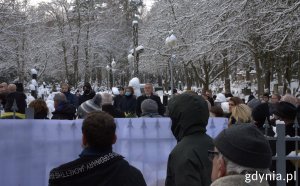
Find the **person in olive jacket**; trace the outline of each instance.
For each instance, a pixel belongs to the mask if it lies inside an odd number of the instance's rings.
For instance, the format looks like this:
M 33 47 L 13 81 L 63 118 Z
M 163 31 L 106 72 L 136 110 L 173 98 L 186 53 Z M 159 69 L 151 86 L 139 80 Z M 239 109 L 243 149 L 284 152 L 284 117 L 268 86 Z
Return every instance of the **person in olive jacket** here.
M 207 103 L 202 97 L 191 93 L 184 93 L 174 97 L 170 100 L 168 105 L 169 115 L 172 121 L 171 129 L 173 134 L 178 142 L 170 154 L 168 159 L 167 174 L 165 185 L 168 186 L 207 186 L 211 184 L 211 177 L 212 163 L 208 158 L 208 150 L 212 150 L 214 148 L 212 140 L 206 133 L 206 126 L 208 122 L 209 114 Z

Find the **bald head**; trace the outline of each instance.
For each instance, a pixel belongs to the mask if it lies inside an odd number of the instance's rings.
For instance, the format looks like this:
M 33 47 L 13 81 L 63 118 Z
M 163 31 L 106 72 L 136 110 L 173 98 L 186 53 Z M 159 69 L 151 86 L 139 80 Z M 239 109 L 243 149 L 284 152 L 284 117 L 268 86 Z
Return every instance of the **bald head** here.
M 17 88 L 15 84 L 9 84 L 8 87 L 8 92 L 16 92 Z
M 0 84 L 0 93 L 5 92 L 7 92 L 8 84 L 5 82 L 4 82 Z

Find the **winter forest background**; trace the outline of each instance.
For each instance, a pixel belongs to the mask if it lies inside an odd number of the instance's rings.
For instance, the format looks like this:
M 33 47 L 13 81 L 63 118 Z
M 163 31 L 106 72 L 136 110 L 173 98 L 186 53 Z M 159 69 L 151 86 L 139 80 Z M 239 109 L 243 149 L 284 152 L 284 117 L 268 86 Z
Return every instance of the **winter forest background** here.
M 109 78 L 111 82 L 114 74 L 115 85 L 125 85 L 132 77 L 133 64 L 126 58 L 133 47 L 133 35 L 132 22 L 136 16 L 139 22 L 138 38 L 139 44 L 144 46 L 144 52 L 139 55 L 140 82 L 151 82 L 168 87 L 170 80 L 168 62 L 172 53 L 176 54 L 176 61 L 174 65 L 174 85 L 181 83 L 189 89 L 193 86 L 208 88 L 212 85 L 223 87 L 226 92 L 230 92 L 231 85 L 237 82 L 255 85 L 258 94 L 272 90 L 271 85 L 283 86 L 283 91 L 290 87 L 291 83 L 300 79 L 300 0 L 275 0 L 271 1 L 255 0 L 154 0 L 151 9 L 136 1 L 130 0 L 55 0 L 32 7 L 27 0 L 0 0 L 0 80 L 9 82 L 15 80 L 25 83 L 30 80 L 30 69 L 35 67 L 39 72 L 38 81 L 53 82 L 67 81 L 76 88 L 80 81 L 96 82 L 106 85 Z M 164 44 L 171 32 L 178 38 L 177 44 L 172 50 Z M 116 62 L 116 70 L 112 73 L 107 71 L 106 66 L 111 64 L 113 58 Z

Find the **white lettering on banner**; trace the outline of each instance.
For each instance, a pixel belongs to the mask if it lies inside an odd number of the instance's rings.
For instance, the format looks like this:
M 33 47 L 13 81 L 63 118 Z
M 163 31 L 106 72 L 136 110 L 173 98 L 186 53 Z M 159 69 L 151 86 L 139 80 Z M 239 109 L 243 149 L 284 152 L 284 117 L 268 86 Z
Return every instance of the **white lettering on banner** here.
M 80 174 L 86 171 L 93 169 L 93 168 L 105 163 L 112 159 L 116 157 L 121 157 L 119 154 L 115 153 L 111 152 L 113 153 L 110 153 L 97 159 L 90 162 L 82 165 L 79 167 L 78 167 L 64 171 L 56 172 L 57 171 L 52 171 L 50 174 L 50 179 L 56 179 L 69 177 Z

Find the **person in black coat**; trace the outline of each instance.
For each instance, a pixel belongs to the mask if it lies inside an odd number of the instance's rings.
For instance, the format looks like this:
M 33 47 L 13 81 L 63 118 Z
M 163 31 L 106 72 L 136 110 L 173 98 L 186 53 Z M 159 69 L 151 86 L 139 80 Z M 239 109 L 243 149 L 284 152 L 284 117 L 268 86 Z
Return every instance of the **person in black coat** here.
M 138 169 L 132 166 L 120 155 L 112 151 L 112 146 L 116 141 L 116 125 L 113 118 L 109 114 L 102 112 L 93 112 L 88 114 L 86 119 L 84 119 L 82 126 L 82 144 L 84 148 L 78 159 L 62 165 L 51 170 L 49 178 L 49 186 L 116 186 L 146 186 L 146 184 L 142 174 Z
M 25 94 L 23 92 L 19 91 L 17 91 L 17 86 L 14 84 L 9 84 L 8 87 L 9 94 L 7 95 L 6 100 L 5 108 L 5 112 L 13 112 L 12 106 L 13 108 L 14 99 L 16 102 L 17 108 L 16 112 L 20 113 L 25 114 L 25 108 L 27 107 L 26 98 L 27 98 Z
M 295 118 L 297 114 L 297 109 L 293 104 L 283 101 L 279 102 L 274 104 L 274 113 L 275 117 L 276 117 L 285 123 L 285 134 L 286 136 L 295 137 L 296 132 L 295 129 L 296 129 L 294 124 Z M 298 147 L 300 146 L 299 142 L 291 141 L 286 141 L 286 155 L 288 155 L 291 151 L 295 151 L 296 147 L 295 148 L 295 143 L 298 143 Z M 295 167 L 294 165 L 290 160 L 286 160 L 286 173 L 294 175 Z M 291 186 L 295 185 L 295 180 L 293 179 L 287 183 L 287 186 Z M 300 133 L 300 128 L 297 128 L 297 132 L 299 136 Z M 275 166 L 272 165 L 272 167 L 271 171 L 275 170 Z M 300 176 L 300 173 L 298 170 L 298 180 Z
M 75 119 L 76 107 L 69 103 L 68 102 L 64 94 L 62 93 L 56 93 L 54 97 L 54 103 L 55 111 L 51 113 L 53 114 L 53 115 L 51 119 L 67 120 L 71 120 Z
M 206 127 L 208 122 L 209 114 L 207 103 L 202 97 L 191 93 L 183 93 L 170 99 L 168 106 L 169 116 L 172 122 L 171 129 L 172 132 L 177 141 L 176 145 L 169 155 L 167 167 L 167 172 L 165 186 L 197 186 L 195 185 L 209 186 L 211 183 L 212 162 L 208 158 L 208 150 L 212 150 L 214 147 L 212 139 L 206 133 Z
M 126 116 L 127 115 L 135 115 L 136 108 L 137 102 L 135 95 L 134 94 L 133 96 L 134 92 L 133 88 L 129 86 L 125 90 L 125 95 L 122 99 L 120 104 L 120 108 L 121 112 L 124 112 Z
M 113 104 L 114 108 L 117 108 L 115 109 L 120 110 L 120 105 L 121 101 L 124 96 L 124 89 L 125 88 L 121 87 L 118 89 L 119 93 L 118 95 L 115 95 Z
M 117 118 L 125 118 L 125 114 L 119 110 L 114 107 L 113 104 L 113 98 L 111 94 L 107 93 L 103 93 L 101 94 L 102 98 L 102 111 L 103 111 L 111 115 L 112 117 Z
M 92 88 L 90 83 L 86 82 L 83 87 L 83 92 L 84 90 L 83 96 L 82 94 L 79 98 L 79 101 L 78 106 L 79 106 L 84 102 L 93 98 L 96 94 L 94 90 Z
M 159 96 L 153 94 L 153 85 L 151 83 L 147 83 L 146 85 L 145 83 L 144 91 L 145 91 L 144 95 L 140 96 L 137 98 L 137 102 L 136 113 L 138 117 L 140 117 L 142 113 L 141 106 L 142 102 L 146 99 L 150 99 L 155 100 L 158 106 L 158 111 L 159 115 L 163 116 L 165 111 L 165 107 L 163 105 Z
M 67 83 L 63 83 L 61 86 L 61 91 L 66 97 L 68 102 L 77 108 L 78 106 L 78 100 L 76 95 L 71 93 L 70 90 L 70 88 L 68 84 Z
M 255 107 L 252 111 L 252 117 L 254 121 L 254 123 L 263 134 L 268 136 L 273 137 L 275 134 L 271 126 L 270 125 L 267 129 L 266 127 L 268 127 L 265 125 L 266 121 L 270 124 L 269 113 L 269 104 L 267 103 L 263 103 Z

